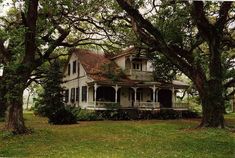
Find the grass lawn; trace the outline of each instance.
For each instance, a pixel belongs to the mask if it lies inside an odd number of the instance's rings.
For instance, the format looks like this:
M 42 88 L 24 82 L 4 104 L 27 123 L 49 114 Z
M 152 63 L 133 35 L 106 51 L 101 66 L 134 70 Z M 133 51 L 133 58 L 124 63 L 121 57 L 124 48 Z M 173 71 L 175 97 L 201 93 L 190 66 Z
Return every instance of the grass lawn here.
M 74 125 L 66 125 L 62 126 L 58 125 L 49 125 L 45 118 L 36 117 L 30 113 L 25 113 L 26 125 L 34 129 L 34 133 L 30 135 L 18 136 L 12 136 L 4 132 L 0 132 L 0 157 L 54 157 L 59 158 L 63 157 L 94 158 L 151 158 L 155 157 L 160 158 L 172 158 L 176 157 L 183 158 L 235 158 L 235 134 L 226 130 L 214 129 L 200 129 L 190 130 L 189 127 L 194 127 L 199 124 L 198 120 L 170 120 L 128 121 L 108 121 L 80 122 L 80 124 Z M 235 126 L 235 114 L 227 115 L 226 117 L 227 122 L 231 125 Z M 0 123 L 0 129 L 4 124 Z

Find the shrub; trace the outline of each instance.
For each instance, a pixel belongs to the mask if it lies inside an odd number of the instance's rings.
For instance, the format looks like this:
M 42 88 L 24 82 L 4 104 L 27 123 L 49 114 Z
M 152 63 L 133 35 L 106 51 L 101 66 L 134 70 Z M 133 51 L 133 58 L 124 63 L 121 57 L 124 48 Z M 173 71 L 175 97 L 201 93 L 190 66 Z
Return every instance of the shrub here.
M 126 110 L 122 109 L 116 110 L 115 109 L 111 110 L 98 110 L 100 111 L 87 110 L 83 109 L 82 111 L 81 109 L 77 116 L 77 120 L 82 121 L 86 121 L 105 120 L 131 120 L 150 119 L 170 119 L 189 118 L 197 118 L 199 117 L 198 113 L 191 111 L 175 111 L 170 109 L 166 109 L 159 111 L 146 111 L 135 109 L 129 109 L 131 110 L 125 109 Z
M 180 113 L 170 109 L 164 109 L 160 110 L 160 111 L 159 115 L 160 119 L 175 119 L 180 118 Z
M 106 103 L 105 106 L 105 108 L 113 110 L 111 109 L 119 109 L 120 108 L 120 104 L 118 103 Z
M 4 122 L 4 117 L 0 117 L 0 122 Z
M 185 118 L 199 118 L 200 116 L 198 112 L 187 110 L 189 111 L 183 111 L 182 113 L 182 117 Z
M 0 108 L 0 119 L 5 117 L 5 113 L 6 109 L 4 108 L 5 109 Z
M 3 100 L 2 102 L 0 97 L 0 118 L 4 118 L 5 116 L 6 108 L 7 110 L 5 103 L 4 105 Z
M 73 124 L 77 123 L 77 118 L 75 114 L 71 111 L 71 108 L 62 107 L 56 110 L 48 116 L 48 120 L 49 118 L 48 122 L 52 124 L 61 124 L 59 125 L 66 124 Z
M 77 115 L 77 120 L 82 121 L 90 121 L 99 120 L 103 120 L 103 117 L 99 114 L 92 110 L 90 110 L 80 109 L 80 110 Z

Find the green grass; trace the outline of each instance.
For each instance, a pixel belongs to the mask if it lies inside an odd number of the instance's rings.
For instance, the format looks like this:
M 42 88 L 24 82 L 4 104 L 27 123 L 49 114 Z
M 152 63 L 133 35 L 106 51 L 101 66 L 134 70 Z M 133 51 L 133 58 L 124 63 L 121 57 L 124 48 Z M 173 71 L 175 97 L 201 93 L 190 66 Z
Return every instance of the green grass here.
M 0 132 L 0 157 L 57 157 L 100 158 L 154 158 L 172 158 L 176 157 L 183 158 L 235 158 L 235 134 L 226 130 L 214 129 L 191 129 L 199 124 L 199 120 L 169 120 L 163 121 L 159 120 L 141 121 L 107 121 L 85 122 L 75 125 L 66 125 L 62 126 L 56 125 L 48 125 L 46 118 L 35 117 L 30 113 L 26 113 L 25 116 L 27 125 L 34 129 L 34 133 L 30 135 L 18 136 L 13 136 L 4 132 Z M 235 114 L 225 116 L 230 125 L 235 125 Z M 0 127 L 2 127 L 4 123 L 0 123 Z

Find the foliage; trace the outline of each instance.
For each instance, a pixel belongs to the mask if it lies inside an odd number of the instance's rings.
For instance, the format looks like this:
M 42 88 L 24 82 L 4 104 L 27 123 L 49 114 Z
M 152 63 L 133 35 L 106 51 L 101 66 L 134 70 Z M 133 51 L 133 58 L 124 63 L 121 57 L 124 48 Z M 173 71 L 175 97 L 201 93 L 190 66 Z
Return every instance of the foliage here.
M 99 120 L 103 120 L 103 117 L 99 115 L 97 115 L 97 113 L 93 110 L 88 110 L 80 109 L 78 114 L 77 116 L 77 120 L 82 121 L 92 121 Z
M 160 81 L 164 82 L 167 81 L 171 81 L 177 78 L 176 77 L 176 76 L 179 72 L 178 68 L 175 67 L 165 56 L 161 55 L 151 55 L 150 53 L 149 58 L 150 59 L 151 59 L 153 63 L 153 67 L 154 69 L 153 74 L 155 82 L 156 81 Z
M 199 123 L 198 120 L 193 119 L 170 120 L 156 120 L 134 121 L 110 121 L 80 122 L 80 124 L 68 125 L 70 126 L 62 125 L 53 126 L 47 123 L 47 118 L 38 117 L 28 113 L 29 114 L 25 114 L 26 122 L 35 132 L 30 135 L 16 136 L 6 134 L 2 131 L 0 131 L 0 157 L 48 157 L 54 158 L 63 157 L 71 157 L 98 158 L 102 157 L 135 158 L 153 157 L 166 158 L 178 157 L 183 158 L 193 158 L 197 157 L 210 158 L 233 158 L 235 145 L 234 142 L 234 133 L 227 130 L 215 129 L 195 129 L 194 127 Z M 228 115 L 225 115 L 227 123 L 230 125 L 235 125 L 235 114 Z M 0 128 L 3 128 L 3 123 L 0 123 Z
M 232 101 L 230 99 L 229 101 L 225 101 L 225 113 L 229 113 L 232 112 Z
M 102 65 L 102 73 L 114 82 L 116 82 L 123 78 L 126 78 L 125 73 L 117 66 L 115 62 L 112 61 L 112 62 Z
M 105 106 L 105 108 L 110 109 L 119 109 L 120 108 L 120 104 L 118 103 L 106 103 Z
M 73 0 L 57 0 L 43 1 L 36 0 L 32 1 L 14 1 L 7 3 L 9 10 L 7 10 L 6 15 L 1 15 L 0 20 L 1 25 L 0 30 L 0 59 L 6 69 L 2 79 L 0 81 L 1 89 L 9 89 L 3 96 L 7 100 L 3 102 L 10 104 L 8 108 L 10 113 L 9 117 L 14 115 L 18 117 L 14 119 L 8 117 L 8 130 L 17 131 L 17 133 L 23 133 L 27 131 L 24 122 L 22 110 L 22 105 L 14 105 L 17 104 L 22 104 L 23 90 L 27 88 L 30 83 L 43 77 L 39 70 L 44 63 L 52 60 L 63 54 L 54 54 L 54 51 L 61 47 L 75 47 L 80 45 L 82 47 L 87 44 L 91 44 L 93 48 L 100 45 L 102 46 L 101 42 L 108 33 L 103 27 L 98 20 L 103 18 L 102 14 L 97 15 L 100 11 L 101 7 L 100 6 L 102 0 L 93 0 L 89 1 L 83 0 L 79 1 Z M 2 0 L 0 3 L 4 3 Z M 12 113 L 18 113 L 16 115 Z
M 139 120 L 158 119 L 170 119 L 189 118 L 198 118 L 199 116 L 197 112 L 194 112 L 190 110 L 188 111 L 181 111 L 167 110 L 155 111 L 157 112 L 143 110 L 131 109 L 130 110 L 126 109 L 117 109 L 97 110 L 98 111 L 91 110 L 82 109 L 78 112 L 77 116 L 77 120 L 81 121 L 85 121 L 104 120 Z
M 3 118 L 5 115 L 6 108 L 5 104 L 2 104 L 1 101 L 1 97 L 0 100 L 0 118 Z
M 39 93 L 39 97 L 36 101 L 35 106 L 35 113 L 40 115 L 43 116 L 50 117 L 51 114 L 59 109 L 63 108 L 64 107 L 63 98 L 63 88 L 61 87 L 62 81 L 62 73 L 60 69 L 60 64 L 58 60 L 55 60 L 52 64 L 50 68 L 47 70 L 45 79 L 43 81 L 43 86 L 44 90 L 40 95 Z
M 68 124 L 73 124 L 77 123 L 77 119 L 73 112 L 72 112 L 70 108 L 62 107 L 61 107 L 57 109 L 52 112 L 48 117 L 49 120 L 48 121 L 49 123 L 57 125 Z
M 223 116 L 225 106 L 224 105 L 224 100 L 235 92 L 231 93 L 226 93 L 228 88 L 232 86 L 235 82 L 234 77 L 231 75 L 234 70 L 234 62 L 235 56 L 227 52 L 233 52 L 235 47 L 234 30 L 234 25 L 230 25 L 234 23 L 234 3 L 228 1 L 220 3 L 216 3 L 200 1 L 195 1 L 191 2 L 187 1 L 157 1 L 151 0 L 141 6 L 136 6 L 136 1 L 127 2 L 126 0 L 116 0 L 119 5 L 130 16 L 130 23 L 138 38 L 140 38 L 143 45 L 153 52 L 154 57 L 158 57 L 158 53 L 164 56 L 175 68 L 179 70 L 191 79 L 199 93 L 203 111 L 202 127 L 225 127 Z

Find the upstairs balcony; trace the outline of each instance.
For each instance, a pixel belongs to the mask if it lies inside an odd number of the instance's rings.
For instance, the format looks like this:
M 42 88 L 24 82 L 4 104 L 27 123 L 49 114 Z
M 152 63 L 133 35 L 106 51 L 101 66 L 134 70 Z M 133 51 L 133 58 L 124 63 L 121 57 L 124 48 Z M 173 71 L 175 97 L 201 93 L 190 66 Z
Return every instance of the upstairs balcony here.
M 129 76 L 130 79 L 135 80 L 151 81 L 153 81 L 153 73 L 149 71 L 144 71 L 132 69 L 127 69 L 126 71 L 125 69 L 125 74 Z

